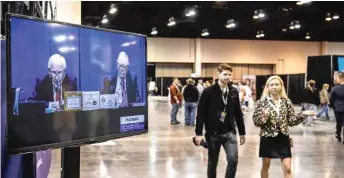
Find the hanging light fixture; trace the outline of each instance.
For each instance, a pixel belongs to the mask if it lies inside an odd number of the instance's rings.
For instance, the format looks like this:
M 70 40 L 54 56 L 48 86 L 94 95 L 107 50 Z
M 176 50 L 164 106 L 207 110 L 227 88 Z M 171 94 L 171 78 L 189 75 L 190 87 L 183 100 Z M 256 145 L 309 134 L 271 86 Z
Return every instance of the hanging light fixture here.
M 108 19 L 106 15 L 104 15 L 102 21 L 100 22 L 104 24 L 108 23 L 109 20 Z
M 203 29 L 202 32 L 201 36 L 209 36 L 210 34 L 207 29 Z
M 300 29 L 301 27 L 301 23 L 300 25 L 299 21 L 295 21 L 294 23 L 295 25 L 294 26 L 296 29 Z
M 258 13 L 257 9 L 256 11 L 255 9 L 253 17 L 254 19 L 258 19 L 259 18 Z
M 109 11 L 110 14 L 115 14 L 117 11 L 118 10 L 115 4 L 112 4 Z
M 258 14 L 259 18 L 264 18 L 265 16 L 265 12 L 264 14 L 263 10 L 260 10 Z
M 336 13 L 335 13 L 332 18 L 335 20 L 339 19 L 340 18 L 338 14 Z
M 260 36 L 261 38 L 265 37 L 265 35 L 263 31 L 260 31 Z
M 234 28 L 236 25 L 235 21 L 233 19 L 229 19 L 231 20 L 228 20 L 226 24 L 226 28 Z
M 308 33 L 307 31 L 305 38 L 306 39 L 310 39 L 309 31 Z
M 158 33 L 157 29 L 155 28 L 157 27 L 153 27 L 151 33 L 151 35 L 157 35 Z
M 331 21 L 332 19 L 330 13 L 327 13 L 326 17 L 325 18 L 326 21 Z
M 176 21 L 175 21 L 174 17 L 170 17 L 167 25 L 169 26 L 173 26 L 176 25 Z

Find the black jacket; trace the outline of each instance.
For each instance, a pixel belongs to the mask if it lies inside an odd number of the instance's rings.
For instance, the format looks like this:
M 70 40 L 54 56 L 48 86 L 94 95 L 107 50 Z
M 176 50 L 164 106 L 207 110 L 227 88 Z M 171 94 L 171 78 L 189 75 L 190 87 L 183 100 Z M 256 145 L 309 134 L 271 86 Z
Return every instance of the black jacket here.
M 185 102 L 196 102 L 198 101 L 198 97 L 199 95 L 198 91 L 196 87 L 190 84 L 188 84 L 185 88 L 183 94 L 183 95 Z
M 219 108 L 223 103 L 222 96 L 222 92 L 220 87 L 218 83 L 216 83 L 209 87 L 204 90 L 199 101 L 197 112 L 196 125 L 196 130 L 195 128 L 196 135 L 200 136 L 203 135 L 203 126 L 205 124 L 206 136 L 216 135 L 219 129 L 218 118 L 219 120 Z M 237 133 L 235 127 L 237 123 L 238 130 L 240 135 L 246 135 L 242 111 L 240 106 L 239 99 L 239 94 L 237 90 L 229 84 L 228 86 L 229 90 L 229 94 L 227 100 L 228 101 L 227 108 L 227 114 L 225 119 L 229 120 L 228 125 L 229 132 Z
M 320 100 L 319 93 L 317 90 L 312 91 L 307 87 L 306 87 L 303 92 L 302 97 L 302 103 L 309 103 L 311 104 L 318 105 L 320 104 Z
M 342 84 L 340 85 L 336 85 L 338 86 L 333 87 L 330 97 L 330 104 L 334 109 L 335 112 L 344 112 L 344 85 Z
M 142 98 L 140 96 L 137 83 L 137 77 L 135 76 L 133 76 L 128 72 L 126 76 L 126 87 L 127 91 L 128 103 L 130 105 L 134 103 L 142 102 Z M 103 94 L 115 94 L 116 92 L 117 80 L 118 76 L 117 74 L 110 80 L 112 81 L 105 81 L 108 79 L 104 79 L 104 87 L 102 93 Z
M 53 87 L 52 80 L 49 76 L 50 75 L 46 75 L 41 81 L 37 79 L 36 82 L 36 84 L 34 92 L 33 100 L 39 101 L 43 101 L 47 102 L 54 101 Z M 70 91 L 78 91 L 77 80 L 76 78 L 66 75 L 62 83 L 63 92 Z

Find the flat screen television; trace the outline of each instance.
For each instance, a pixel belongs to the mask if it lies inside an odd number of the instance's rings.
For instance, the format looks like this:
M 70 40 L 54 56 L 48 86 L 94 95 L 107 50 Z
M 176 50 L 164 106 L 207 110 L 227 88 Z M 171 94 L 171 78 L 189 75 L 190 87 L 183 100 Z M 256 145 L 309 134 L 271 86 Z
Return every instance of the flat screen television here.
M 10 154 L 18 154 L 47 149 L 81 145 L 105 141 L 112 139 L 140 134 L 148 132 L 148 123 L 146 67 L 147 63 L 146 54 L 146 36 L 130 33 L 39 19 L 19 15 L 9 14 L 6 19 L 7 64 L 8 68 L 7 72 L 8 100 L 7 111 L 9 116 L 7 120 L 7 145 Z

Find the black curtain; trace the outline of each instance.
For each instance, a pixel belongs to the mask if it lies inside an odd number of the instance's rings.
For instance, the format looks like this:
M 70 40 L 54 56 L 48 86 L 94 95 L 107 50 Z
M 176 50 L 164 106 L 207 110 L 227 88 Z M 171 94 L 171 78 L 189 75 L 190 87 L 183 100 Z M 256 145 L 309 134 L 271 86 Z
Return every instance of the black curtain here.
M 292 74 L 290 75 L 289 76 L 288 94 L 288 96 L 293 104 L 301 104 L 301 100 L 302 94 L 305 84 L 305 74 Z
M 271 75 L 258 75 L 260 76 L 256 76 L 256 100 L 259 100 L 262 94 L 265 87 L 265 84 L 267 80 L 270 76 L 273 76 Z
M 329 55 L 327 56 L 316 56 L 308 57 L 307 64 L 307 81 L 311 80 L 315 80 L 316 82 L 316 88 L 319 90 L 321 90 L 323 84 L 327 83 L 328 84 L 333 85 L 333 72 L 331 68 L 331 61 L 332 63 L 331 56 Z M 338 63 L 336 66 L 337 66 L 338 69 Z

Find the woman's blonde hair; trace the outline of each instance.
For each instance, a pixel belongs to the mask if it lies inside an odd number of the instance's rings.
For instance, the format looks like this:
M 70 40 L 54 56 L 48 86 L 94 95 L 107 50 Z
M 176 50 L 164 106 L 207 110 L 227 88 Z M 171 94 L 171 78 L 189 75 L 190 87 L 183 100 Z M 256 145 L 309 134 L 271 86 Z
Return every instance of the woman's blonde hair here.
M 275 75 L 276 76 L 273 76 L 269 77 L 267 81 L 266 82 L 264 90 L 261 97 L 262 98 L 270 95 L 270 93 L 268 87 L 269 85 L 272 80 L 276 79 L 280 82 L 281 88 L 280 92 L 279 94 L 281 98 L 288 98 L 287 94 L 286 93 L 283 81 L 280 77 Z
M 325 83 L 324 85 L 323 83 L 323 88 L 321 89 L 326 89 L 324 88 L 329 87 L 329 84 Z

